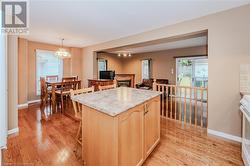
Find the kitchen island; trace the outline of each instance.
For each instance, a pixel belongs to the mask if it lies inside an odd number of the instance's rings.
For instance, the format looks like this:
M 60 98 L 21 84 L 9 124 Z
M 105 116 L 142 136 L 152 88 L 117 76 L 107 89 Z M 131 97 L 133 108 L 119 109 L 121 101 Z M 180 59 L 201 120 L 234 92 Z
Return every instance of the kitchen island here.
M 90 94 L 78 95 L 71 99 L 83 104 L 82 111 L 82 139 L 82 150 L 83 159 L 86 165 L 105 166 L 130 166 L 141 165 L 160 141 L 160 93 L 155 91 L 141 90 L 135 89 L 133 88 L 121 87 L 119 88 L 96 92 Z

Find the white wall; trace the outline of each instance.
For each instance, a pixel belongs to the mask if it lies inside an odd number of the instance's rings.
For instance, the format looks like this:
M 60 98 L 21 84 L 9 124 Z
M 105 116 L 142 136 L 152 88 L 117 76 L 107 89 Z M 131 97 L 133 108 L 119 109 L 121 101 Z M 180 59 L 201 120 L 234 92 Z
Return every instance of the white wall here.
M 18 130 L 18 107 L 17 109 L 18 101 L 18 40 L 17 36 L 12 35 L 7 37 L 7 53 L 8 73 L 8 79 L 7 77 L 8 82 L 7 86 L 8 90 L 8 130 Z
M 6 36 L 2 35 L 0 35 L 0 108 L 1 106 L 0 113 L 0 153 L 2 148 L 6 148 L 5 147 L 7 143 L 7 60 L 6 47 L 7 47 L 6 43 L 7 39 Z M 0 158 L 1 160 L 1 152 L 0 154 Z M 1 165 L 1 161 L 0 160 L 0 165 Z M 1 19 L 0 17 L 0 21 L 1 23 Z M 1 13 L 0 15 L 1 17 Z

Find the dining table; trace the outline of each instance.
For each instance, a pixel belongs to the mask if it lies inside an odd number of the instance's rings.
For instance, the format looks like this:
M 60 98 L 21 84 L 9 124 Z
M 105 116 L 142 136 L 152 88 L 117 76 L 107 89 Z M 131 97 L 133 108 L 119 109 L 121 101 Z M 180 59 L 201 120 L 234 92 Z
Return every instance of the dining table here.
M 62 79 L 57 79 L 59 80 L 46 80 L 46 85 L 47 87 L 51 87 L 51 98 L 52 108 L 52 112 L 55 112 L 56 110 L 56 91 L 58 88 L 59 87 L 62 85 Z M 81 80 L 75 80 L 75 82 L 79 82 L 78 87 L 76 88 L 80 89 L 81 87 Z

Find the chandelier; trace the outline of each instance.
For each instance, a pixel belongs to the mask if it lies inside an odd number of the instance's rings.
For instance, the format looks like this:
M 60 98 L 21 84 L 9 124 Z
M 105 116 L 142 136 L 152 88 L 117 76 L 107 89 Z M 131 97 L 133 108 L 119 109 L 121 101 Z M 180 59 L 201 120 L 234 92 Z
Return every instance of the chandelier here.
M 118 57 L 122 57 L 126 58 L 127 57 L 131 57 L 132 56 L 130 52 L 126 51 L 121 51 L 117 53 Z
M 62 39 L 61 49 L 60 47 L 55 53 L 55 55 L 59 58 L 63 59 L 67 58 L 71 58 L 71 54 L 64 48 L 63 47 L 63 43 L 64 39 Z

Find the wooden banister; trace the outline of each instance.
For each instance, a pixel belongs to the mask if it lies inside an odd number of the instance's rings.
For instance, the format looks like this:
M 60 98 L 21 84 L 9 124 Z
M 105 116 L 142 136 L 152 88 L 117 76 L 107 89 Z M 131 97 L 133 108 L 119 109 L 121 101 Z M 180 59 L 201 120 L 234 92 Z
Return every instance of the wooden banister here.
M 154 79 L 153 86 L 153 90 L 163 92 L 161 98 L 161 116 L 165 118 L 168 118 L 181 121 L 182 123 L 187 124 L 203 127 L 207 127 L 207 123 L 208 111 L 207 107 L 208 105 L 208 89 L 203 87 L 194 87 L 182 86 L 174 85 L 162 84 L 156 83 L 156 79 Z

